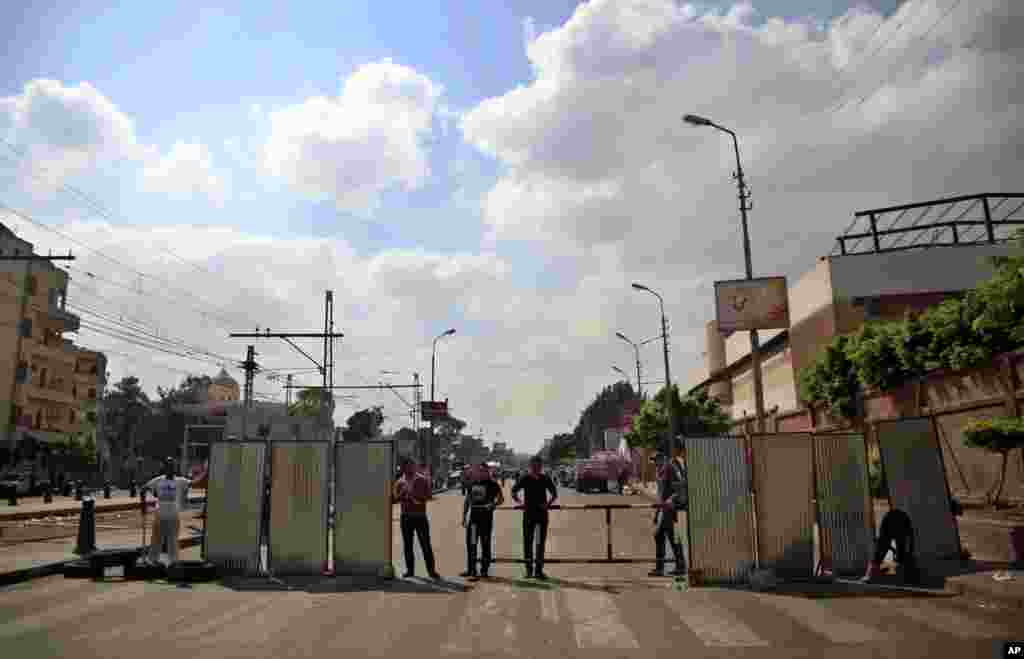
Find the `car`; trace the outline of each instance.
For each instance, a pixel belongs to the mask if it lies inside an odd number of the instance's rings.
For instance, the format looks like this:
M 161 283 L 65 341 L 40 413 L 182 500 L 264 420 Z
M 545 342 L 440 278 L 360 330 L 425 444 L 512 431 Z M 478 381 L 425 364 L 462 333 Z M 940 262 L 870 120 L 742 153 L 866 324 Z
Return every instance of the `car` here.
M 0 491 L 9 492 L 13 488 L 15 492 L 18 496 L 28 496 L 30 493 L 30 481 L 28 475 L 13 473 L 6 473 L 0 480 Z

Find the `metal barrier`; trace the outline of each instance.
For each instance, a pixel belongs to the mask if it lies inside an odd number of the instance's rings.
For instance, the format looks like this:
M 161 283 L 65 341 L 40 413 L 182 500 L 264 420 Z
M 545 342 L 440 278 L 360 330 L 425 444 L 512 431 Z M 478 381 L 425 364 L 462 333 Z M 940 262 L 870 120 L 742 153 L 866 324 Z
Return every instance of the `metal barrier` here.
M 655 558 L 614 558 L 611 530 L 612 510 L 637 509 L 650 510 L 658 508 L 655 504 L 585 504 L 583 505 L 555 505 L 548 508 L 548 510 L 604 510 L 606 527 L 606 558 L 549 558 L 545 556 L 544 564 L 619 564 L 656 563 Z M 509 557 L 493 557 L 491 563 L 526 563 L 525 559 Z M 525 511 L 524 506 L 499 507 L 494 510 L 498 511 Z M 478 558 L 478 562 L 482 562 L 482 558 Z
M 756 506 L 757 555 L 759 567 L 771 569 L 780 577 L 810 577 L 814 566 L 814 530 L 815 512 L 813 500 L 814 480 L 811 437 L 809 433 L 780 434 L 751 436 L 753 462 L 753 478 Z
M 392 519 L 391 484 L 394 473 L 392 469 L 394 450 L 394 441 L 343 443 L 336 445 L 334 487 L 336 507 L 335 511 L 333 551 L 334 571 L 339 574 L 384 576 L 392 571 Z
M 952 511 L 951 500 L 941 448 L 938 443 L 931 418 L 923 417 L 878 422 L 878 432 L 880 455 L 890 494 L 890 506 L 905 511 L 911 518 L 915 535 L 915 551 L 920 558 L 958 558 L 961 550 L 957 524 Z
M 866 448 L 863 434 L 853 433 L 825 433 L 812 436 L 812 447 L 814 456 L 816 505 L 820 542 L 820 572 L 829 566 L 832 573 L 838 575 L 863 574 L 873 552 L 874 536 L 873 511 L 869 491 Z
M 328 497 L 330 443 L 326 441 L 271 440 L 270 475 L 271 479 L 268 542 L 268 564 L 272 573 L 280 575 L 318 574 L 328 559 L 327 538 Z
M 264 474 L 267 451 L 266 442 L 230 441 L 215 441 L 211 444 L 209 485 L 207 491 L 207 517 L 204 534 L 204 558 L 226 573 L 258 574 L 260 570 L 260 548 L 265 507 L 264 494 Z

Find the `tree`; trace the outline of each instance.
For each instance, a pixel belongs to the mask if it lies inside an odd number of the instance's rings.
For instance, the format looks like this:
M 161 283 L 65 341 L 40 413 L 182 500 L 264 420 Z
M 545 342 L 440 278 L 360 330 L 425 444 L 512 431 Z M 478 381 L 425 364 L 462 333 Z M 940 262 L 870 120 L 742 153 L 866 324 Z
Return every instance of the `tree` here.
M 342 430 L 342 436 L 344 441 L 348 442 L 369 441 L 378 435 L 379 429 L 384 420 L 382 407 L 377 406 L 358 411 L 349 417 L 346 423 L 347 427 Z
M 627 405 L 636 405 L 641 401 L 629 382 L 618 382 L 613 385 L 604 388 L 595 398 L 582 413 L 573 434 L 577 447 L 577 451 L 581 454 L 589 454 L 590 447 L 603 443 L 603 433 L 605 429 L 618 426 L 621 421 Z
M 203 394 L 212 382 L 209 376 L 198 376 L 188 375 L 184 381 L 174 388 L 165 389 L 157 386 L 160 407 L 170 412 L 173 407 L 178 405 L 199 404 L 203 402 Z
M 297 416 L 318 417 L 324 400 L 330 400 L 332 394 L 323 395 L 323 390 L 314 388 L 299 389 L 296 396 L 296 401 L 289 406 L 288 413 L 291 416 Z
M 634 417 L 631 431 L 624 435 L 629 448 L 652 450 L 657 449 L 662 440 L 669 431 L 670 423 L 666 407 L 661 400 L 653 399 L 644 402 L 638 415 Z
M 969 447 L 978 448 L 1001 454 L 1002 458 L 1001 473 L 993 492 L 989 493 L 990 502 L 994 507 L 998 507 L 1006 476 L 1009 452 L 1017 448 L 1024 448 L 1024 418 L 1002 417 L 993 419 L 979 420 L 971 420 L 964 428 L 964 444 Z
M 116 383 L 104 398 L 106 435 L 111 448 L 112 458 L 119 461 L 129 457 L 133 458 L 139 455 L 137 443 L 140 428 L 151 412 L 150 400 L 139 384 L 139 378 L 132 376 L 126 376 Z

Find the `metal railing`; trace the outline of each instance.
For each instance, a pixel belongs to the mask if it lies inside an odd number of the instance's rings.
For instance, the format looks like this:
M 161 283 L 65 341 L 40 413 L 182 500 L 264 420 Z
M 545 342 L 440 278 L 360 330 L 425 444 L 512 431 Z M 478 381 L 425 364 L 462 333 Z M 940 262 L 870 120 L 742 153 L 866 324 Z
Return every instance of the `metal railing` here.
M 612 510 L 630 510 L 634 509 L 651 510 L 659 508 L 656 504 L 586 504 L 582 505 L 552 505 L 546 510 L 605 510 L 606 556 L 602 558 L 583 557 L 579 558 L 550 558 L 545 555 L 544 564 L 621 564 L 656 563 L 656 558 L 652 557 L 646 558 L 626 557 L 618 558 L 614 557 L 612 538 Z M 491 559 L 491 563 L 526 563 L 525 558 L 520 558 L 496 556 Z M 498 511 L 525 511 L 525 507 L 521 505 L 494 508 Z M 477 562 L 482 563 L 482 558 L 478 557 Z

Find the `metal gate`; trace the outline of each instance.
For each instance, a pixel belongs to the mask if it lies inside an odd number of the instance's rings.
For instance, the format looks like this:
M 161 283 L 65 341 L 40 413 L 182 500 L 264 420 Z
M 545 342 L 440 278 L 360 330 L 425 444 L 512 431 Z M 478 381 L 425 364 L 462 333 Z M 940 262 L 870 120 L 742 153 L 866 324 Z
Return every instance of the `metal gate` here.
M 342 574 L 387 576 L 392 570 L 392 518 L 391 487 L 393 476 L 394 442 L 355 442 L 338 444 L 335 448 L 335 497 L 336 505 L 333 548 L 335 573 Z
M 330 443 L 326 441 L 305 441 L 286 440 L 271 442 L 269 533 L 268 562 L 272 572 L 279 575 L 300 574 L 307 575 L 320 574 L 328 558 L 327 541 L 328 496 Z
M 814 567 L 814 523 L 812 446 L 809 432 L 787 434 L 759 435 L 751 437 L 754 491 L 756 500 L 757 554 L 759 567 L 772 569 L 781 577 L 810 577 Z
M 956 520 L 952 513 L 947 479 L 940 448 L 930 419 L 922 417 L 878 422 L 877 426 L 881 458 L 889 489 L 890 506 L 904 511 L 910 516 L 915 532 L 915 553 L 922 558 L 959 558 L 960 544 Z
M 229 441 L 215 441 L 211 443 L 209 483 L 207 493 L 207 517 L 204 536 L 204 551 L 206 560 L 214 564 L 224 573 L 258 574 L 260 566 L 260 545 L 264 506 L 263 490 L 266 449 L 266 442 Z
M 738 583 L 746 580 L 755 563 L 755 548 L 750 466 L 747 460 L 746 443 L 744 437 L 728 436 L 686 438 L 689 500 L 688 527 L 691 571 L 699 571 L 703 583 Z
M 815 496 L 817 504 L 817 520 L 820 538 L 820 552 L 823 563 L 831 565 L 832 572 L 841 575 L 863 574 L 872 553 L 874 538 L 873 512 L 868 485 L 866 448 L 863 434 L 836 433 L 814 435 L 813 440 Z

